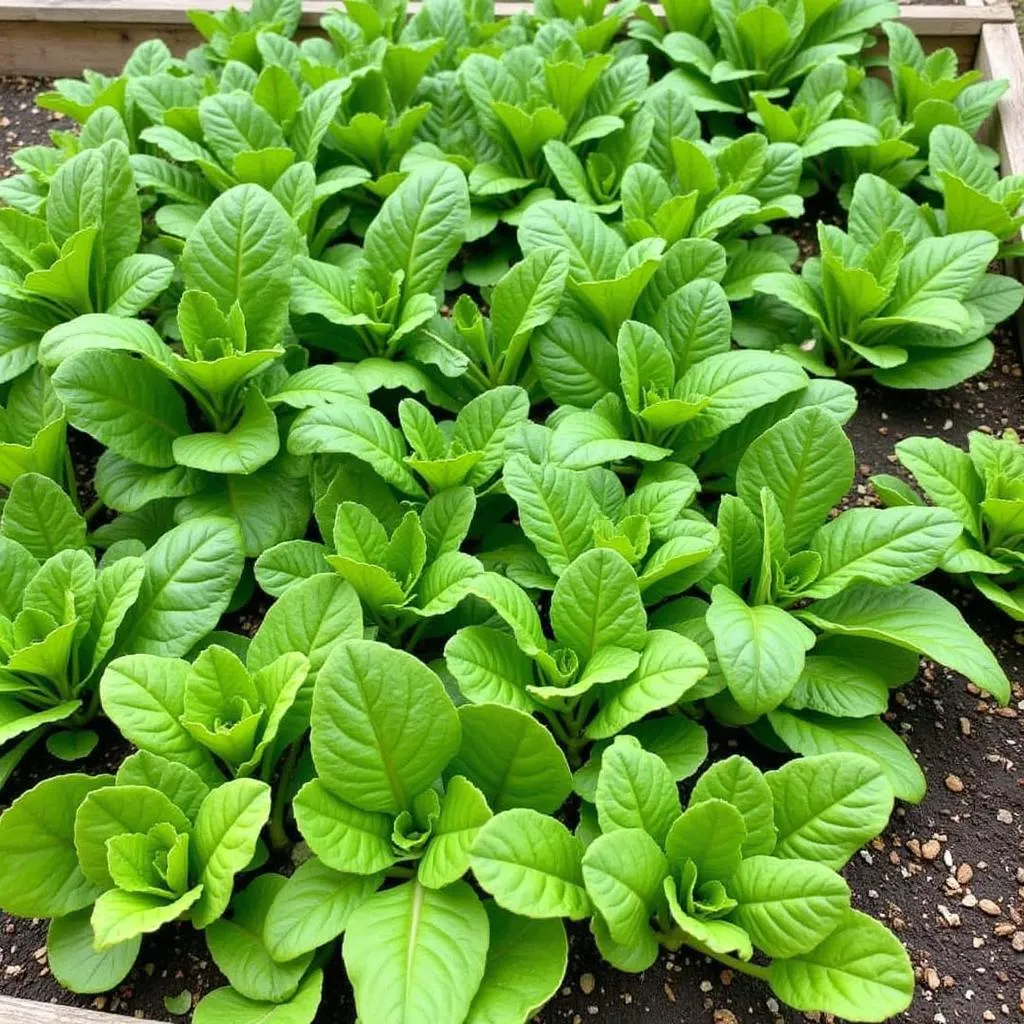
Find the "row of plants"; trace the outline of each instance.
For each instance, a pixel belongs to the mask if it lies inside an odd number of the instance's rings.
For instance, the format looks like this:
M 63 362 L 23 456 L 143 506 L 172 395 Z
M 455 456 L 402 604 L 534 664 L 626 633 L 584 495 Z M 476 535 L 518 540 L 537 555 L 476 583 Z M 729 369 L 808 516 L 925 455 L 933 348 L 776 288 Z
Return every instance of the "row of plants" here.
M 482 0 L 428 0 L 412 18 L 393 0 L 354 0 L 322 18 L 322 35 L 297 42 L 298 1 L 256 0 L 250 10 L 192 14 L 206 42 L 179 60 L 158 39 L 139 46 L 120 75 L 61 81 L 38 101 L 81 125 L 11 155 L 21 173 L 0 182 L 0 561 L 0 787 L 39 743 L 57 761 L 80 762 L 96 749 L 100 715 L 135 749 L 113 774 L 59 773 L 19 795 L 0 819 L 0 908 L 49 920 L 49 968 L 72 992 L 106 992 L 129 975 L 144 935 L 190 920 L 229 983 L 195 1007 L 195 1024 L 311 1024 L 339 948 L 361 1019 L 386 1024 L 522 1024 L 560 988 L 567 961 L 566 921 L 586 921 L 604 959 L 636 973 L 682 945 L 763 980 L 792 1008 L 881 1021 L 908 1006 L 915 982 L 905 950 L 880 922 L 855 910 L 840 868 L 886 825 L 895 800 L 922 800 L 925 778 L 904 740 L 883 721 L 892 690 L 914 680 L 922 656 L 962 674 L 1001 703 L 1011 695 L 1006 673 L 953 605 L 919 582 L 937 569 L 970 584 L 1011 618 L 1024 620 L 1024 452 L 1016 435 L 972 434 L 968 452 L 931 437 L 900 441 L 896 455 L 911 477 L 874 477 L 880 507 L 845 507 L 856 469 L 844 425 L 856 411 L 858 377 L 892 388 L 950 388 L 991 363 L 991 330 L 1021 305 L 1022 285 L 990 267 L 1016 251 L 1024 180 L 998 177 L 995 155 L 972 138 L 1006 86 L 960 74 L 951 50 L 925 56 L 891 4 L 865 0 L 692 0 L 666 5 L 667 26 L 640 3 L 546 2 L 503 20 Z M 709 720 L 794 759 L 769 772 L 740 755 L 707 765 Z M 787 228 L 815 192 L 834 197 L 846 225 L 818 224 L 818 256 L 802 261 Z M 869 74 L 868 50 L 878 31 L 889 37 L 888 82 Z M 225 627 L 224 615 L 270 604 L 252 636 Z M 86 488 L 75 473 L 98 450 Z

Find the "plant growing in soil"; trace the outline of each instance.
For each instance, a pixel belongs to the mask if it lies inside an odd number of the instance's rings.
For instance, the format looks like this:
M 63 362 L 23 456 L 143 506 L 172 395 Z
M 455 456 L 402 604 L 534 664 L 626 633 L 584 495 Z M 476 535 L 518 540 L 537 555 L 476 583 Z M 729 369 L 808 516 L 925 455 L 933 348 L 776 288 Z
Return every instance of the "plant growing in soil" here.
M 474 843 L 470 863 L 479 884 L 506 910 L 544 919 L 587 919 L 602 955 L 622 971 L 641 972 L 653 965 L 661 946 L 674 950 L 685 945 L 732 968 L 764 979 L 782 1001 L 802 1011 L 831 1012 L 851 1020 L 882 1020 L 902 1011 L 910 1002 L 915 982 L 909 958 L 894 935 L 874 919 L 851 908 L 849 888 L 837 872 L 867 838 L 886 824 L 894 799 L 881 767 L 853 753 L 802 758 L 766 775 L 739 755 L 717 763 L 698 778 L 685 812 L 669 767 L 632 737 L 620 737 L 604 753 L 596 788 L 596 825 L 576 837 L 557 821 L 525 808 L 503 811 L 484 823 Z
M 969 436 L 969 452 L 936 438 L 913 437 L 896 444 L 896 456 L 934 506 L 945 508 L 962 525 L 963 533 L 938 564 L 943 571 L 969 579 L 979 592 L 1013 619 L 1024 622 L 1024 448 L 1015 431 L 1007 430 L 1000 438 L 974 431 Z M 896 477 L 889 475 L 872 476 L 872 485 L 886 506 L 912 508 L 924 504 L 919 494 Z
M 708 656 L 714 683 L 705 684 L 703 697 L 710 712 L 724 723 L 751 727 L 756 736 L 804 754 L 856 749 L 877 759 L 900 799 L 916 801 L 924 797 L 924 777 L 906 748 L 876 716 L 886 711 L 890 689 L 913 679 L 920 654 L 962 672 L 1001 701 L 1009 700 L 1009 683 L 1001 667 L 953 605 L 913 582 L 944 563 L 958 547 L 963 522 L 949 510 L 916 506 L 890 509 L 850 508 L 829 519 L 833 506 L 849 492 L 854 478 L 854 450 L 834 419 L 818 408 L 800 409 L 765 430 L 743 453 L 736 472 L 736 495 L 724 495 L 716 516 L 722 558 L 698 583 L 711 596 L 710 605 L 688 596 L 657 611 L 654 619 L 700 642 Z
M 324 36 L 296 41 L 299 0 L 257 0 L 247 12 L 192 13 L 206 42 L 179 60 L 159 40 L 140 45 L 119 75 L 63 80 L 40 102 L 82 126 L 13 155 L 21 173 L 0 183 L 0 446 L 0 779 L 19 795 L 0 819 L 0 907 L 50 920 L 49 965 L 75 992 L 103 992 L 127 977 L 143 934 L 191 920 L 229 984 L 198 1003 L 194 1024 L 312 1024 L 338 944 L 361 1020 L 378 1024 L 523 1024 L 560 986 L 568 955 L 565 919 L 586 920 L 607 962 L 632 972 L 683 946 L 761 979 L 794 1009 L 876 1021 L 903 1012 L 914 988 L 906 953 L 880 923 L 854 910 L 839 868 L 885 826 L 895 799 L 920 800 L 924 777 L 905 744 L 879 717 L 925 655 L 1006 701 L 1007 676 L 953 606 L 917 582 L 936 568 L 965 575 L 1004 610 L 1024 618 L 1019 439 L 972 435 L 969 454 L 935 440 L 904 440 L 896 450 L 932 503 L 893 478 L 875 478 L 889 508 L 844 508 L 855 474 L 845 431 L 858 395 L 839 375 L 904 388 L 946 388 L 989 365 L 991 329 L 1020 306 L 1022 286 L 987 267 L 1017 249 L 1022 183 L 998 177 L 991 154 L 971 137 L 1005 86 L 959 75 L 949 52 L 925 58 L 903 28 L 888 25 L 892 87 L 868 75 L 864 50 L 895 5 L 875 0 L 670 2 L 667 33 L 643 4 L 563 0 L 502 20 L 481 0 L 430 0 L 409 20 L 401 0 L 353 0 L 323 18 Z M 26 791 L 17 762 L 44 736 L 51 758 L 87 757 L 99 712 L 135 750 L 113 775 L 55 775 Z M 703 719 L 746 730 L 777 754 L 804 754 L 765 775 L 741 756 L 710 764 Z M 813 258 L 779 230 L 815 190 L 849 203 L 847 231 L 822 222 Z M 102 449 L 89 481 L 98 500 L 78 511 L 79 431 Z
M 100 709 L 99 679 L 112 658 L 131 652 L 152 652 L 183 656 L 215 626 L 231 597 L 243 567 L 240 535 L 231 520 L 201 516 L 166 532 L 149 550 L 130 542 L 111 549 L 97 567 L 94 551 L 87 545 L 86 524 L 61 488 L 49 478 L 26 472 L 14 483 L 0 518 L 0 550 L 5 570 L 0 603 L 0 623 L 4 637 L 0 662 L 0 787 L 27 752 L 45 736 L 48 751 L 59 760 L 72 761 L 86 757 L 97 743 L 97 734 L 88 728 Z
M 991 362 L 994 347 L 985 335 L 1021 304 L 1022 286 L 986 271 L 999 251 L 999 239 L 988 230 L 966 230 L 935 235 L 923 210 L 911 199 L 877 176 L 866 174 L 858 178 L 849 211 L 847 231 L 819 222 L 818 237 L 821 256 L 807 260 L 799 276 L 782 273 L 765 274 L 754 281 L 755 290 L 781 301 L 807 317 L 812 335 L 804 342 L 784 345 L 784 350 L 812 372 L 843 377 L 866 376 L 892 388 L 947 388 L 977 373 Z

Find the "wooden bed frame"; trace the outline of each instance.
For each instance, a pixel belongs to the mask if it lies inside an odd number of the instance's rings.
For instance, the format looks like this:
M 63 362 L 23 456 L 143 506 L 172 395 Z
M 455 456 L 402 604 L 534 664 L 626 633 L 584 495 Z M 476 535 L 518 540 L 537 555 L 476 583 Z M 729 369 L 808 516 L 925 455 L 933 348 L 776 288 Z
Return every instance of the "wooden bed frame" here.
M 224 9 L 230 0 L 0 0 L 0 74 L 34 76 L 79 76 L 84 66 L 108 73 L 117 72 L 137 44 L 154 36 L 161 36 L 178 55 L 200 40 L 185 14 L 188 8 Z M 984 128 L 986 140 L 1000 151 L 1004 173 L 1024 173 L 1024 54 L 1013 11 L 1005 0 L 966 0 L 964 5 L 918 4 L 902 6 L 901 18 L 920 38 L 928 51 L 949 45 L 957 51 L 961 67 L 977 67 L 987 78 L 1007 78 L 1011 86 L 999 102 L 992 123 Z M 139 1019 L 0 995 L 0 1024 L 106 1024 Z M 305 0 L 300 34 L 314 34 L 321 13 L 340 4 L 334 0 Z M 529 4 L 500 0 L 495 5 L 498 15 L 513 14 Z M 1022 278 L 1024 269 L 1018 263 L 1017 276 Z M 410 12 L 421 5 L 411 2 Z M 157 1024 L 143 1019 L 140 1024 Z

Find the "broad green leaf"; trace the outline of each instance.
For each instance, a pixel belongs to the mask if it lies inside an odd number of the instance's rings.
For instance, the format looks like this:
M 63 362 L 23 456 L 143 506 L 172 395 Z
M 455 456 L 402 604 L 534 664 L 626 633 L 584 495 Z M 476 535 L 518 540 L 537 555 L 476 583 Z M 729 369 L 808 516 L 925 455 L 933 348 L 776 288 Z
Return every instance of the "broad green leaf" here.
M 459 630 L 447 643 L 444 650 L 446 666 L 457 682 L 461 694 L 474 704 L 497 703 L 528 713 L 535 709 L 536 703 L 526 690 L 533 682 L 533 662 L 519 648 L 514 638 L 506 633 L 486 626 L 470 626 Z
M 925 777 L 905 742 L 878 718 L 843 719 L 807 712 L 796 713 L 780 709 L 769 713 L 769 723 L 776 734 L 790 749 L 805 756 L 843 752 L 852 752 L 871 759 L 883 769 L 896 797 L 915 804 L 923 799 L 926 789 Z
M 430 890 L 414 881 L 376 894 L 360 906 L 350 917 L 343 945 L 344 963 L 355 993 L 356 1009 L 361 1019 L 386 1024 L 462 1024 L 484 973 L 489 932 L 488 918 L 479 899 L 467 883 L 460 882 L 441 890 Z
M 235 876 L 251 862 L 259 836 L 270 814 L 271 794 L 269 785 L 254 779 L 235 779 L 213 790 L 201 806 L 195 823 L 190 853 L 195 874 L 202 886 L 202 893 L 192 911 L 192 920 L 197 928 L 204 928 L 223 914 L 229 903 Z
M 146 567 L 146 576 L 134 605 L 125 618 L 119 640 L 119 649 L 126 653 L 144 653 L 175 657 L 183 655 L 214 627 L 227 607 L 243 567 L 243 552 L 238 526 L 230 520 L 217 517 L 201 517 L 181 524 L 164 534 L 142 557 Z
M 591 547 L 593 526 L 601 513 L 583 474 L 548 463 L 538 465 L 519 455 L 512 455 L 505 463 L 503 478 L 506 489 L 517 505 L 523 530 L 556 574 L 564 573 L 575 558 Z
M 198 744 L 183 724 L 185 687 L 190 667 L 184 660 L 147 654 L 135 654 L 117 658 L 107 667 L 100 682 L 100 693 L 104 712 L 116 725 L 125 738 L 144 750 L 192 769 L 208 784 L 216 784 L 220 778 L 208 752 Z
M 610 549 L 600 548 L 584 552 L 572 561 L 561 574 L 552 596 L 550 616 L 553 630 L 558 640 L 573 650 L 584 664 L 602 647 L 612 646 L 638 650 L 644 646 L 646 633 L 646 616 L 635 572 L 623 556 Z
M 777 839 L 773 816 L 771 789 L 762 773 L 745 757 L 734 755 L 712 765 L 697 781 L 690 798 L 690 806 L 712 799 L 719 799 L 731 804 L 742 814 L 746 830 L 746 838 L 743 844 L 744 857 L 770 853 L 774 850 Z
M 0 516 L 0 533 L 5 538 L 18 544 L 41 562 L 67 548 L 85 548 L 85 523 L 68 496 L 53 480 L 34 473 L 26 473 L 16 480 L 9 493 Z
M 760 715 L 782 703 L 794 688 L 804 667 L 805 653 L 814 645 L 814 633 L 786 611 L 770 605 L 748 606 L 742 599 L 722 585 L 716 585 L 712 592 L 712 602 L 707 614 L 707 623 L 713 635 L 717 659 L 731 693 L 739 705 L 749 714 Z
M 595 739 L 609 738 L 652 712 L 676 704 L 708 671 L 708 661 L 701 648 L 691 640 L 669 630 L 652 630 L 646 633 L 646 640 L 637 667 L 624 681 L 612 684 L 601 696 L 600 710 L 587 727 L 586 736 Z
M 263 937 L 270 907 L 286 887 L 287 880 L 279 874 L 268 873 L 259 875 L 231 900 L 231 917 L 213 921 L 206 929 L 207 944 L 214 961 L 236 991 L 253 1001 L 285 1002 L 294 995 L 312 960 L 312 951 L 305 952 L 286 962 L 278 962 L 271 958 Z
M 322 970 L 314 970 L 308 975 L 293 998 L 285 1004 L 258 1003 L 247 999 L 229 987 L 219 988 L 207 994 L 195 1008 L 193 1015 L 193 1024 L 312 1024 L 320 1004 L 323 979 Z
M 405 464 L 406 449 L 403 437 L 381 413 L 356 400 L 342 400 L 325 406 L 309 408 L 299 414 L 289 434 L 288 451 L 295 455 L 344 453 L 352 455 L 366 463 L 383 479 L 405 494 L 416 497 L 424 497 L 423 489 Z
M 944 509 L 907 507 L 886 509 L 850 509 L 818 529 L 811 539 L 809 548 L 822 556 L 821 568 L 812 586 L 800 592 L 802 597 L 826 598 L 838 593 L 854 582 L 868 581 L 888 586 L 911 582 L 934 569 L 960 533 L 962 525 L 954 514 Z
M 729 882 L 729 893 L 738 903 L 729 918 L 747 931 L 756 947 L 772 958 L 794 956 L 808 952 L 825 939 L 839 924 L 849 909 L 851 891 L 843 878 L 823 864 L 761 856 L 744 859 Z
M 937 594 L 912 584 L 888 587 L 865 583 L 853 587 L 836 596 L 812 605 L 799 615 L 817 628 L 829 633 L 880 640 L 920 653 L 962 674 L 1003 703 L 1010 698 L 1009 682 L 997 660 L 977 634 L 969 627 L 955 607 Z
M 164 757 L 146 750 L 139 750 L 124 760 L 118 769 L 116 777 L 117 784 L 123 786 L 146 786 L 160 791 L 172 801 L 190 820 L 194 820 L 203 801 L 209 792 L 209 787 L 200 774 L 179 761 Z
M 216 199 L 189 235 L 182 254 L 181 265 L 186 287 L 207 292 L 215 298 L 222 312 L 226 315 L 237 301 L 245 318 L 248 346 L 254 349 L 271 347 L 280 340 L 287 322 L 292 257 L 297 243 L 297 233 L 291 220 L 276 199 L 258 185 L 244 184 L 231 188 Z
M 765 775 L 774 797 L 774 809 L 778 840 L 772 856 L 819 862 L 838 871 L 856 851 L 885 828 L 893 807 L 892 789 L 881 767 L 874 761 L 852 754 L 829 754 L 816 757 L 798 758 Z
M 571 779 L 566 759 L 548 729 L 530 715 L 514 708 L 492 703 L 464 705 L 457 710 L 461 726 L 461 745 L 445 771 L 448 776 L 463 775 L 480 789 L 493 811 L 498 812 L 517 807 L 523 807 L 550 814 L 559 808 L 571 791 Z
M 385 201 L 365 236 L 365 254 L 377 278 L 379 290 L 386 293 L 392 272 L 401 271 L 403 295 L 433 294 L 449 262 L 462 244 L 469 222 L 469 194 L 464 175 L 453 165 L 441 162 L 425 166 L 411 175 Z
M 335 871 L 314 857 L 300 865 L 267 907 L 263 930 L 263 939 L 268 953 L 277 961 L 283 963 L 313 951 L 338 937 L 345 929 L 353 912 L 375 892 L 380 883 L 380 876 L 362 876 Z
M 292 803 L 298 827 L 313 852 L 319 856 L 326 866 L 337 871 L 363 876 L 371 876 L 387 869 L 396 859 L 390 842 L 393 820 L 389 815 L 359 809 L 333 795 L 318 779 L 313 779 L 302 787 Z
M 102 891 L 103 887 L 87 878 L 80 866 L 74 842 L 75 813 L 89 794 L 112 783 L 112 777 L 69 774 L 45 780 L 17 798 L 0 818 L 0 850 L 5 868 L 0 879 L 0 904 L 6 912 L 25 917 L 60 917 L 87 908 Z
M 172 446 L 175 461 L 180 465 L 211 473 L 238 474 L 250 474 L 267 464 L 279 453 L 280 441 L 276 417 L 259 390 L 253 386 L 247 391 L 245 404 L 239 419 L 231 429 L 225 432 L 214 431 L 189 434 L 175 439 Z
M 349 640 L 335 647 L 318 673 L 313 705 L 311 745 L 317 770 L 325 785 L 337 796 L 365 810 L 394 813 L 412 809 L 412 799 L 432 785 L 458 748 L 460 733 L 459 718 L 439 678 L 412 655 L 373 641 Z
M 568 962 L 568 944 L 563 924 L 556 920 L 534 920 L 509 913 L 492 901 L 484 903 L 490 926 L 488 954 L 484 975 L 466 1017 L 465 1024 L 517 1024 L 528 1019 L 555 994 L 562 982 Z
M 750 444 L 740 461 L 736 474 L 737 492 L 753 511 L 760 508 L 760 489 L 767 486 L 776 499 L 786 525 L 786 543 L 794 552 L 804 546 L 852 484 L 854 470 L 853 448 L 836 420 L 819 406 L 798 410 L 768 429 Z
M 914 994 L 914 975 L 907 953 L 897 938 L 880 923 L 860 912 L 851 910 L 841 920 L 838 927 L 816 948 L 800 956 L 774 961 L 769 968 L 769 982 L 776 996 L 799 1011 L 822 1011 L 839 1015 L 853 1021 L 878 1021 L 897 1016 L 909 1006 Z
M 663 882 L 668 873 L 668 863 L 657 843 L 646 833 L 638 829 L 621 829 L 599 836 L 587 849 L 583 856 L 582 869 L 587 891 L 596 911 L 600 913 L 613 940 L 621 945 L 629 947 L 651 947 L 657 944 L 649 923 L 663 889 Z
M 168 823 L 176 832 L 188 833 L 192 825 L 182 812 L 164 793 L 141 786 L 107 786 L 95 790 L 87 796 L 78 809 L 74 823 L 74 840 L 80 866 L 87 878 L 104 888 L 109 888 L 113 883 L 107 844 L 113 837 L 136 833 L 145 833 L 156 824 Z
M 95 951 L 90 908 L 84 908 L 67 916 L 54 918 L 50 923 L 46 943 L 47 963 L 57 981 L 64 987 L 75 993 L 88 994 L 108 992 L 120 984 L 134 966 L 141 944 L 141 936 L 100 952 Z
M 580 921 L 591 912 L 591 903 L 584 887 L 582 871 L 582 848 L 574 836 L 556 819 L 529 809 L 519 808 L 497 815 L 483 827 L 474 845 L 471 861 L 476 879 L 504 910 L 532 918 L 566 917 Z
M 67 409 L 69 421 L 79 429 L 91 435 L 123 457 L 154 467 L 174 466 L 173 441 L 189 432 L 189 428 L 184 401 L 162 372 L 144 361 L 123 353 L 84 351 L 62 362 L 53 376 L 54 388 Z
M 602 754 L 595 796 L 598 819 L 603 833 L 630 828 L 642 829 L 663 845 L 672 823 L 680 816 L 681 810 L 678 791 L 672 773 L 661 758 L 643 749 L 635 737 L 622 735 Z
M 158 931 L 163 925 L 175 921 L 195 904 L 201 892 L 201 887 L 197 886 L 172 902 L 166 897 L 147 893 L 131 892 L 115 888 L 103 893 L 97 900 L 92 912 L 91 923 L 95 936 L 94 948 L 100 951 L 119 947 L 145 934 Z

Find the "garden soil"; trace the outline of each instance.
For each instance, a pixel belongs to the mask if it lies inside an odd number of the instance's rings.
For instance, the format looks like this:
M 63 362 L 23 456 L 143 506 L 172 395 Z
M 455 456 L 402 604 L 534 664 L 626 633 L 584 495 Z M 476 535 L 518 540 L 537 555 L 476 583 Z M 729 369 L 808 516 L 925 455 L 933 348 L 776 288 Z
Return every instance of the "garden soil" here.
M 897 693 L 889 720 L 913 749 L 928 778 L 928 795 L 919 806 L 899 805 L 887 831 L 856 856 L 845 871 L 859 908 L 885 921 L 907 945 L 919 980 L 914 1002 L 902 1019 L 911 1024 L 945 1024 L 1024 1020 L 1024 632 L 972 593 L 960 592 L 941 579 L 929 581 L 954 601 L 994 650 L 1014 685 L 1010 707 L 997 709 L 957 674 L 926 664 L 916 681 Z M 683 950 L 662 956 L 654 967 L 638 977 L 619 973 L 603 965 L 585 929 L 571 932 L 570 964 L 560 993 L 535 1017 L 538 1024 L 792 1024 L 805 1016 L 779 1007 L 766 986 Z M 848 428 L 857 455 L 858 481 L 848 500 L 852 504 L 873 502 L 867 478 L 874 473 L 897 472 L 892 447 L 904 437 L 922 433 L 963 445 L 970 430 L 1024 429 L 1024 383 L 1016 332 L 1005 330 L 998 334 L 996 360 L 984 376 L 944 393 L 897 392 L 862 386 L 858 412 Z M 62 991 L 48 971 L 45 950 L 45 923 L 0 916 L 0 995 L 77 1005 L 157 1021 L 187 1021 L 168 1011 L 163 1000 L 189 992 L 194 1001 L 223 982 L 201 939 L 187 924 L 164 929 L 144 944 L 137 968 L 122 986 L 104 997 L 78 997 Z M 61 120 L 32 106 L 38 80 L 0 80 L 0 175 L 12 172 L 3 155 L 20 146 L 41 142 Z M 356 1016 L 340 963 L 326 964 L 327 995 L 316 1024 L 353 1024 Z M 113 769 L 128 750 L 111 729 L 84 769 L 93 772 Z M 11 797 L 57 767 L 41 756 L 26 762 L 6 796 Z M 765 760 L 740 733 L 713 734 L 712 758 L 744 751 Z M 252 615 L 234 618 L 234 627 L 250 631 L 256 623 Z

